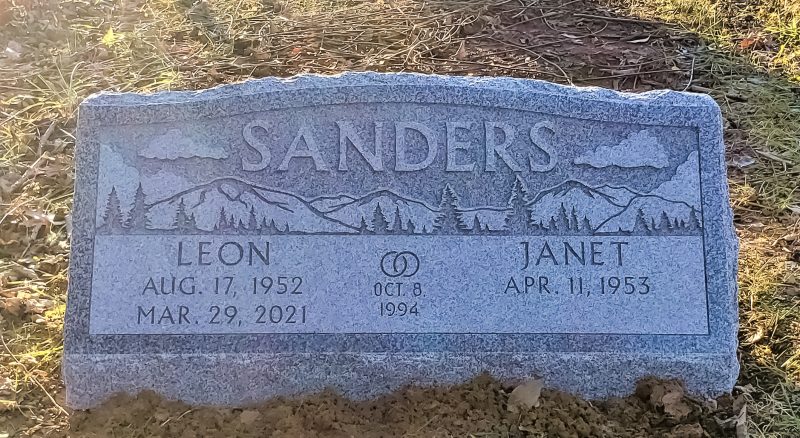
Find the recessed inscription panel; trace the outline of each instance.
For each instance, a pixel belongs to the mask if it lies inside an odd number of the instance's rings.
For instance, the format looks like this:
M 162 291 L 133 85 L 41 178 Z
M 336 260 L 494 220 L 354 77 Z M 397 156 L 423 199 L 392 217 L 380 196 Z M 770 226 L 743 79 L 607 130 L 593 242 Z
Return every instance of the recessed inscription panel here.
M 505 109 L 431 104 L 346 104 L 236 115 L 199 123 L 125 125 L 101 135 L 90 325 L 90 334 L 349 333 L 525 333 L 708 334 L 708 320 L 697 133 L 693 128 L 600 122 Z
M 637 236 L 590 237 L 440 236 L 435 248 L 424 235 L 398 239 L 393 236 L 192 236 L 147 238 L 140 236 L 98 236 L 96 252 L 127 248 L 119 256 L 96 260 L 90 329 L 92 334 L 291 333 L 607 333 L 630 334 L 707 334 L 708 327 L 701 243 L 694 236 L 668 236 L 660 239 L 685 255 L 678 261 L 652 245 L 652 238 Z M 121 264 L 138 267 L 134 270 L 119 271 Z

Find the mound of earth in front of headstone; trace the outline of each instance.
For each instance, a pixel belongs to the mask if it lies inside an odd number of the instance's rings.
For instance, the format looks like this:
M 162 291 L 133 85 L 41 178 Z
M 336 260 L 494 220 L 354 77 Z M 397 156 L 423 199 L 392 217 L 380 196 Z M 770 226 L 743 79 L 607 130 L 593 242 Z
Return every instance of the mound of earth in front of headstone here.
M 71 419 L 72 436 L 190 437 L 213 436 L 240 437 L 384 437 L 407 436 L 422 437 L 445 436 L 552 437 L 709 437 L 742 436 L 745 420 L 744 397 L 723 396 L 715 400 L 700 400 L 687 396 L 679 383 L 671 381 L 643 380 L 633 396 L 597 401 L 588 401 L 562 392 L 538 388 L 538 382 L 509 388 L 486 374 L 458 386 L 427 388 L 411 387 L 368 401 L 349 401 L 330 391 L 299 398 L 279 398 L 244 409 L 193 407 L 180 402 L 166 400 L 149 391 L 136 396 L 118 395 L 95 409 L 76 412 Z

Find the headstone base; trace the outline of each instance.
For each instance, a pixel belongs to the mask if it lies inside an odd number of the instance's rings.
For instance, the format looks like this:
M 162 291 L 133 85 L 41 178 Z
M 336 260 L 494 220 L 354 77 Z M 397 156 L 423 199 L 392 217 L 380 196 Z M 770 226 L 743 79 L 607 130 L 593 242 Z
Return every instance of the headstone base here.
M 417 354 L 354 353 L 173 355 L 165 354 L 139 355 L 66 355 L 63 364 L 68 406 L 78 409 L 88 409 L 121 392 L 134 394 L 147 388 L 193 405 L 243 406 L 254 404 L 272 397 L 308 394 L 331 388 L 349 398 L 364 399 L 387 393 L 409 384 L 429 386 L 460 383 L 484 371 L 508 383 L 519 382 L 521 376 L 544 378 L 545 386 L 577 394 L 592 400 L 631 394 L 638 379 L 652 375 L 668 378 L 682 378 L 690 395 L 712 397 L 731 391 L 738 374 L 739 367 L 734 351 L 727 355 L 692 354 L 678 355 L 583 353 L 488 353 L 468 355 L 423 353 Z

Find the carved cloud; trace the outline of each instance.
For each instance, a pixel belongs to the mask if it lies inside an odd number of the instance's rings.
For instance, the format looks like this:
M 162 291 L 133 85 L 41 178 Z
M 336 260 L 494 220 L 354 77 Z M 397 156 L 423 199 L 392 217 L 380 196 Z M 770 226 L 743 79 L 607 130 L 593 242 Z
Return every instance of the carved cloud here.
M 626 168 L 643 167 L 664 168 L 669 165 L 667 155 L 663 147 L 656 138 L 650 135 L 646 129 L 631 134 L 617 145 L 611 146 L 601 146 L 593 151 L 580 156 L 574 159 L 574 163 L 578 165 L 587 165 L 597 168 L 616 166 Z
M 180 158 L 201 158 L 224 159 L 228 156 L 225 150 L 221 147 L 216 147 L 205 144 L 198 143 L 189 138 L 178 129 L 171 129 L 164 134 L 153 138 L 147 146 L 139 151 L 139 155 L 146 158 L 173 160 Z
M 700 210 L 701 201 L 700 194 L 699 159 L 697 151 L 692 151 L 687 158 L 686 161 L 677 167 L 675 174 L 671 179 L 664 182 L 651 193 L 668 199 L 680 201 L 684 202 Z

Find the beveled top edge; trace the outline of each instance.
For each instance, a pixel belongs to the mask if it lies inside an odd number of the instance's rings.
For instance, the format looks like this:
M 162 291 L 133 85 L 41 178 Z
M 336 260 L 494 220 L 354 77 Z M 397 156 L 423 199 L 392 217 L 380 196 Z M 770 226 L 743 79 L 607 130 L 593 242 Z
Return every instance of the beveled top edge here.
M 220 85 L 209 89 L 193 91 L 163 91 L 152 93 L 122 93 L 105 91 L 91 95 L 82 102 L 80 106 L 103 107 L 116 107 L 192 103 L 212 100 L 225 97 L 250 96 L 281 91 L 304 90 L 318 88 L 328 88 L 386 86 L 424 86 L 453 88 L 465 91 L 476 90 L 493 90 L 544 94 L 554 97 L 576 98 L 586 100 L 626 103 L 641 106 L 664 107 L 676 106 L 685 107 L 704 107 L 719 108 L 716 102 L 708 95 L 670 90 L 656 90 L 638 93 L 622 92 L 593 86 L 583 87 L 562 85 L 540 80 L 505 77 L 457 76 L 412 73 L 347 72 L 335 75 L 303 74 L 285 78 L 273 77 L 247 80 L 239 83 Z

